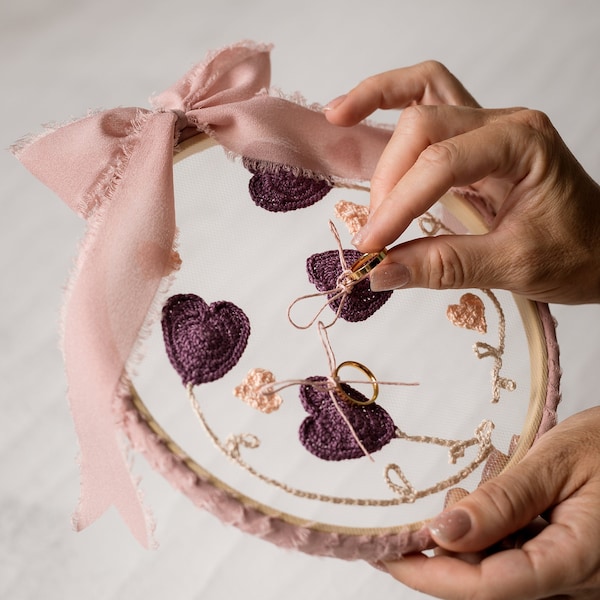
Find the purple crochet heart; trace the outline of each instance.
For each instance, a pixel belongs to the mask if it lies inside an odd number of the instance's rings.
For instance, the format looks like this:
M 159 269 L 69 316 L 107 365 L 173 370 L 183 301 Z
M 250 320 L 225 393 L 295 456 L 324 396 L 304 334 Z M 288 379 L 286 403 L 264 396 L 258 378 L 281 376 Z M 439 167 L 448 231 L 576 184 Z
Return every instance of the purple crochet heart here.
M 237 364 L 246 347 L 250 331 L 250 323 L 244 312 L 234 304 L 226 301 L 217 302 L 207 305 L 203 299 L 193 294 L 181 294 L 170 297 L 163 308 L 162 315 L 163 335 L 167 353 L 171 363 L 185 385 L 190 383 L 197 385 L 219 379 Z
M 368 278 L 360 281 L 353 286 L 351 292 L 346 297 L 340 313 L 341 318 L 350 322 L 356 322 L 365 320 L 374 314 L 377 310 L 383 306 L 392 295 L 392 291 L 375 292 L 371 291 Z M 307 260 L 307 270 L 309 281 L 314 284 L 319 291 L 323 292 L 335 289 L 338 279 L 342 272 L 338 250 L 332 250 L 310 256 Z M 348 267 L 352 265 L 363 255 L 355 249 L 342 250 Z M 341 301 L 341 297 L 330 302 L 330 307 L 336 313 Z M 330 300 L 338 292 L 327 295 Z
M 300 441 L 307 450 L 323 460 L 334 461 L 359 458 L 365 455 L 332 400 L 328 391 L 306 384 L 300 387 L 300 399 L 309 416 L 302 423 L 299 430 Z M 361 406 L 353 404 L 336 393 L 335 397 L 341 410 L 348 419 L 361 442 L 369 453 L 380 450 L 394 437 L 396 428 L 390 415 L 380 406 L 376 404 Z M 366 402 L 367 398 L 346 384 L 342 384 L 345 393 L 360 402 Z M 326 381 L 325 377 L 311 377 L 307 381 Z
M 260 207 L 272 212 L 285 212 L 307 207 L 319 201 L 332 189 L 332 185 L 326 179 L 318 179 L 294 174 L 290 168 L 280 165 L 265 164 L 264 168 L 260 168 L 248 160 L 244 160 L 244 165 L 254 174 L 249 182 L 249 190 L 252 200 Z

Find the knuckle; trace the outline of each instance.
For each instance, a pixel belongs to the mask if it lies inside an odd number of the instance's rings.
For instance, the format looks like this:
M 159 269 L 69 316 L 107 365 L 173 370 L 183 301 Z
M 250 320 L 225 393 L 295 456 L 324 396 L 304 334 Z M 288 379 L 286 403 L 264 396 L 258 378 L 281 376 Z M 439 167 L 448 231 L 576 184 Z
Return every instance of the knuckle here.
M 453 77 L 451 73 L 447 67 L 442 63 L 436 60 L 426 60 L 420 64 L 423 71 L 429 78 L 434 79 Z
M 448 139 L 437 142 L 430 145 L 422 151 L 418 159 L 422 164 L 428 168 L 435 169 L 449 168 L 455 161 L 458 155 L 459 151 L 458 147 L 452 139 Z
M 445 289 L 459 288 L 463 287 L 465 280 L 465 272 L 460 255 L 452 245 L 441 238 L 437 238 L 438 243 L 432 245 L 428 256 L 426 278 L 427 287 L 440 290 Z
M 425 122 L 428 120 L 430 113 L 432 107 L 416 104 L 414 105 L 408 106 L 403 109 L 398 121 L 400 126 L 405 130 L 417 130 L 424 127 Z
M 548 115 L 540 110 L 530 109 L 522 109 L 516 111 L 509 115 L 508 119 L 519 128 L 521 135 L 531 143 L 536 144 L 544 149 L 549 145 L 554 146 L 555 134 L 555 129 Z
M 488 507 L 488 514 L 490 508 L 495 511 L 502 521 L 512 523 L 518 523 L 523 520 L 523 505 L 528 502 L 525 500 L 515 501 L 514 490 L 512 495 L 508 493 L 507 488 L 492 478 L 477 490 L 480 505 Z
M 534 109 L 525 109 L 516 113 L 522 120 L 526 126 L 536 131 L 545 133 L 553 129 L 552 123 L 548 115 L 542 111 Z

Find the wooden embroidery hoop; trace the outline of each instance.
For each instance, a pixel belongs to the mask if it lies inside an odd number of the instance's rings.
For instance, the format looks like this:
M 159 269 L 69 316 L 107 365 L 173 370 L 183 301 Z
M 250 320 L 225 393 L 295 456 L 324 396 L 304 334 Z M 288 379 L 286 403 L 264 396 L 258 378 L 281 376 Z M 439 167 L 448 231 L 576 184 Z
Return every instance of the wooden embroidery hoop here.
M 383 528 L 339 526 L 315 521 L 276 509 L 237 490 L 203 467 L 180 446 L 155 419 L 132 383 L 130 396 L 121 397 L 121 405 L 115 408 L 122 416 L 123 427 L 135 450 L 142 452 L 152 466 L 196 504 L 211 512 L 221 520 L 282 547 L 296 549 L 310 554 L 348 559 L 363 559 L 371 561 L 396 558 L 402 554 L 432 547 L 432 542 L 424 521 Z M 554 323 L 546 306 L 514 295 L 514 301 L 519 311 L 528 342 L 531 373 L 531 386 L 527 415 L 514 451 L 502 470 L 507 469 L 523 458 L 538 436 L 555 423 L 559 394 L 558 350 L 554 330 Z M 457 194 L 447 193 L 441 201 L 446 209 L 473 234 L 481 234 L 487 231 L 484 218 L 474 207 Z M 176 164 L 217 144 L 212 139 L 203 135 L 197 135 L 181 144 L 173 159 Z

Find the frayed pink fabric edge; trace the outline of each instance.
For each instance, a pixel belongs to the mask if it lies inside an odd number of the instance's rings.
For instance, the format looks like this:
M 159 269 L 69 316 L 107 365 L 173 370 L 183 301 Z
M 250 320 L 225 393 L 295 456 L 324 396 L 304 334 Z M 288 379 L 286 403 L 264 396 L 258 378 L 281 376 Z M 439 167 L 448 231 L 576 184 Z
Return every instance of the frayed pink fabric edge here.
M 421 551 L 435 546 L 425 525 L 416 531 L 408 528 L 403 532 L 380 535 L 356 535 L 321 531 L 315 528 L 298 526 L 280 517 L 268 515 L 201 477 L 185 464 L 184 460 L 170 451 L 163 438 L 153 431 L 148 423 L 135 406 L 132 395 L 123 394 L 120 398 L 119 411 L 122 415 L 123 426 L 134 450 L 144 454 L 151 467 L 163 475 L 174 488 L 182 492 L 197 506 L 211 513 L 225 524 L 232 525 L 245 532 L 270 542 L 282 548 L 296 550 L 312 555 L 350 560 L 362 559 L 369 561 L 391 560 L 409 552 Z

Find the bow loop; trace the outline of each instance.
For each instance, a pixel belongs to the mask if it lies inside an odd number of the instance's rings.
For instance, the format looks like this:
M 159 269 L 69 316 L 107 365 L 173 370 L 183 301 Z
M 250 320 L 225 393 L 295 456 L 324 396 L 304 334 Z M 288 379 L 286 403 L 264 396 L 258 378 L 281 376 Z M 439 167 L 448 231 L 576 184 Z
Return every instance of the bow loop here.
M 237 44 L 212 55 L 194 67 L 181 79 L 166 91 L 151 99 L 152 105 L 158 109 L 188 112 L 247 100 L 270 85 L 270 61 L 269 54 L 271 47 L 266 45 Z
M 51 189 L 74 211 L 85 219 L 89 219 L 98 207 L 113 197 L 127 170 L 130 159 L 135 153 L 142 137 L 150 135 L 160 122 L 176 120 L 173 115 L 156 113 L 143 109 L 131 107 L 113 109 L 91 115 L 49 132 L 17 151 L 17 156 L 24 166 L 43 183 Z
M 153 100 L 158 109 L 118 108 L 90 115 L 13 149 L 21 163 L 90 223 L 75 267 L 64 311 L 63 351 L 69 390 L 69 399 L 81 450 L 81 503 L 76 516 L 78 529 L 87 526 L 113 504 L 141 543 L 149 545 L 147 520 L 121 450 L 112 401 L 127 393 L 127 368 L 164 277 L 179 265 L 174 251 L 175 223 L 173 179 L 173 145 L 201 130 L 214 137 L 221 146 L 237 155 L 354 180 L 369 178 L 392 132 L 365 125 L 342 129 L 329 124 L 320 112 L 263 92 L 270 85 L 269 47 L 242 43 L 219 51 L 191 70 L 183 79 Z

